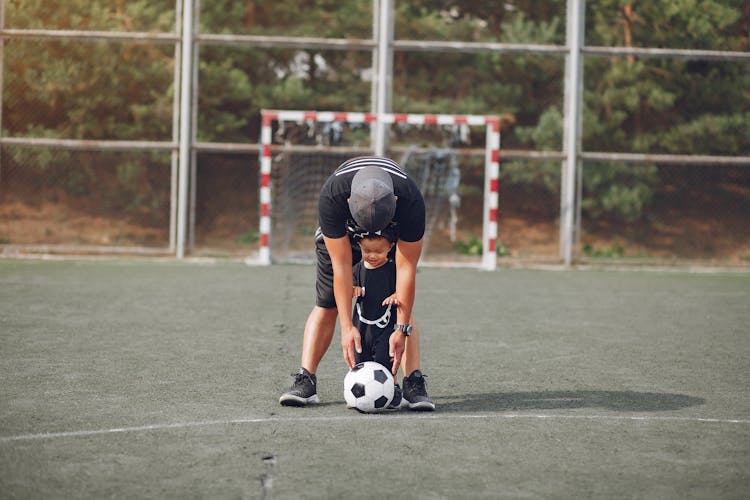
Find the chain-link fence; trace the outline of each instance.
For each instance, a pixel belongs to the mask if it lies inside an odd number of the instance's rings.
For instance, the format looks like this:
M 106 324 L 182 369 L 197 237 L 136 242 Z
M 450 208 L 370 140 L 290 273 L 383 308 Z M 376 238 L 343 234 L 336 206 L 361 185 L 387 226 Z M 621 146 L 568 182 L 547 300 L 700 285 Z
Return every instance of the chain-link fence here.
M 174 255 L 178 220 L 178 126 L 181 112 L 175 90 L 180 86 L 180 31 L 166 32 L 164 26 L 180 20 L 180 4 L 162 10 L 165 18 L 139 32 L 97 32 L 59 31 L 62 25 L 33 30 L 33 22 L 16 15 L 19 3 L 4 4 L 7 12 L 2 32 L 2 132 L 0 138 L 0 253 L 39 252 L 117 252 Z M 245 35 L 205 36 L 196 40 L 193 106 L 183 118 L 193 124 L 191 148 L 193 163 L 188 179 L 187 254 L 242 257 L 255 255 L 259 246 L 259 110 L 263 107 L 281 108 L 309 102 L 319 107 L 328 106 L 325 93 L 310 94 L 308 89 L 286 86 L 269 96 L 253 88 L 253 83 L 281 80 L 283 71 L 310 71 L 310 65 L 327 65 L 337 77 L 330 84 L 351 86 L 356 107 L 366 108 L 370 99 L 367 66 L 376 47 L 373 40 L 324 42 L 316 39 L 317 55 L 304 51 L 306 40 L 268 40 Z M 580 261 L 599 259 L 628 259 L 633 262 L 698 260 L 750 266 L 750 164 L 694 164 L 600 161 L 584 159 L 578 188 L 576 257 Z M 501 155 L 497 251 L 500 259 L 560 261 L 560 160 L 517 151 L 515 155 Z M 455 226 L 438 219 L 430 249 L 451 261 L 481 254 L 484 173 L 481 159 L 468 155 L 461 157 Z M 210 93 L 202 89 L 202 82 L 219 89 L 227 79 L 247 80 L 244 92 Z M 215 123 L 230 123 L 238 106 L 244 121 L 227 132 Z M 253 62 L 246 68 L 231 66 L 238 50 Z M 276 192 L 294 192 L 283 177 L 273 179 Z M 295 211 L 293 197 L 274 205 L 274 210 Z M 483 148 L 483 137 L 472 141 L 472 148 Z
M 169 152 L 121 152 L 70 150 L 51 147 L 19 146 L 2 146 L 2 169 L 0 181 L 0 242 L 8 252 L 31 250 L 50 252 L 90 252 L 113 251 L 119 247 L 121 251 L 160 253 L 168 252 L 170 245 L 170 218 L 171 160 Z
M 258 196 L 259 163 L 257 154 L 200 153 L 197 157 L 197 166 L 194 201 L 191 205 L 193 216 L 194 239 L 191 246 L 193 255 L 208 256 L 229 256 L 246 257 L 257 253 L 259 244 L 258 222 L 259 218 L 259 201 Z
M 613 175 L 611 168 L 593 163 L 584 165 L 580 246 L 581 259 L 603 258 L 616 259 L 629 258 L 636 261 L 712 261 L 716 263 L 750 265 L 750 167 L 715 165 L 647 165 L 631 166 L 630 171 L 637 170 L 640 174 L 635 181 L 631 176 L 603 191 L 597 188 L 605 179 Z M 616 202 L 628 209 L 615 212 L 607 208 Z

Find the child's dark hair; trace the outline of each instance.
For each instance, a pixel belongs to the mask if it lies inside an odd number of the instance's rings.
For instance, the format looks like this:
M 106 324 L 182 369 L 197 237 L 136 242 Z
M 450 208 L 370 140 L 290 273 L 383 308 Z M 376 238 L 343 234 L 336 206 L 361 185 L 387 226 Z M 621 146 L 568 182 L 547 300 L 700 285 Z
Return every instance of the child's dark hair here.
M 387 239 L 390 243 L 394 243 L 398 240 L 397 233 L 393 226 L 388 226 L 380 231 L 372 232 L 367 232 L 358 234 L 357 242 L 363 239 L 373 239 L 383 237 Z

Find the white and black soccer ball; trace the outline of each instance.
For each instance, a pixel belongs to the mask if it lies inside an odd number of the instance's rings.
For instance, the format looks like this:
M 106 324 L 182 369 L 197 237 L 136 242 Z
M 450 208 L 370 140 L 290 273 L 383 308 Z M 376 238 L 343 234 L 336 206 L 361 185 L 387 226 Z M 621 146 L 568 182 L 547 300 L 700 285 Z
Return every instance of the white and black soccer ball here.
M 344 381 L 344 396 L 348 407 L 367 413 L 373 413 L 381 411 L 387 408 L 393 398 L 395 389 L 393 376 L 387 368 L 377 362 L 367 361 L 355 365 L 346 375 Z

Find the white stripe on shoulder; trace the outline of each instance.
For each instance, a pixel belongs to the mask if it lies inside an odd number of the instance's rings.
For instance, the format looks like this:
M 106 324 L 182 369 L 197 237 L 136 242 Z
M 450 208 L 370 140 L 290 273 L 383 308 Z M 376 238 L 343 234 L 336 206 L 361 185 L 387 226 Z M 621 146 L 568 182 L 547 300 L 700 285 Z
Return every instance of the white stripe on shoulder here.
M 398 164 L 391 160 L 386 158 L 376 157 L 359 157 L 348 161 L 339 168 L 335 173 L 336 176 L 356 171 L 368 166 L 378 166 L 392 174 L 400 177 L 406 179 L 407 175 Z

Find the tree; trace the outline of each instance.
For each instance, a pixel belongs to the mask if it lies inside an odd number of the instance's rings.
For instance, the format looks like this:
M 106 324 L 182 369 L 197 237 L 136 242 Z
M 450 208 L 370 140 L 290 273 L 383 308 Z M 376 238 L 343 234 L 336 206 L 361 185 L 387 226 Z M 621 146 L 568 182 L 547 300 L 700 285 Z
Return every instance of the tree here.
M 93 42 L 42 42 L 13 40 L 6 43 L 3 124 L 5 135 L 100 139 L 171 139 L 174 56 L 172 45 Z M 750 103 L 745 92 L 750 86 L 750 70 L 745 63 L 606 57 L 586 57 L 583 147 L 590 151 L 746 155 L 750 150 L 750 137 L 744 125 L 750 121 Z M 202 141 L 253 142 L 258 135 L 259 111 L 263 107 L 369 110 L 371 54 L 367 51 L 233 47 L 201 44 L 199 50 L 198 138 Z M 560 150 L 562 138 L 563 59 L 558 56 L 443 53 L 396 51 L 394 69 L 394 109 L 405 112 L 502 114 L 504 148 Z M 749 3 L 738 0 L 588 0 L 586 16 L 587 45 L 748 50 Z M 511 43 L 565 44 L 565 2 L 416 0 L 395 3 L 396 37 L 402 39 L 488 41 Z M 226 0 L 200 3 L 200 33 L 221 33 L 371 38 L 373 3 L 368 0 L 283 2 Z M 8 0 L 5 26 L 16 28 L 45 28 L 172 32 L 175 28 L 174 0 L 66 0 L 63 6 L 41 0 Z M 657 180 L 654 167 L 613 164 L 586 165 L 585 188 L 591 213 L 638 218 L 648 204 Z M 536 164 L 505 162 L 502 169 L 506 181 L 555 194 L 559 191 L 559 162 Z
M 45 41 L 11 40 L 5 42 L 4 63 L 3 135 L 96 140 L 171 140 L 174 58 L 174 49 L 168 45 L 79 41 Z M 26 175 L 42 186 L 52 179 L 69 195 L 80 197 L 97 193 L 115 210 L 132 213 L 145 209 L 159 209 L 167 205 L 169 176 L 165 169 L 152 167 L 169 164 L 164 154 L 142 154 L 138 157 L 104 153 L 96 154 L 35 148 L 13 148 L 4 158 L 4 166 L 21 165 Z M 100 0 L 68 0 L 64 6 L 40 0 L 10 0 L 6 6 L 6 26 L 16 28 L 130 31 L 172 31 L 175 22 L 172 2 L 145 0 L 119 1 L 114 4 Z

